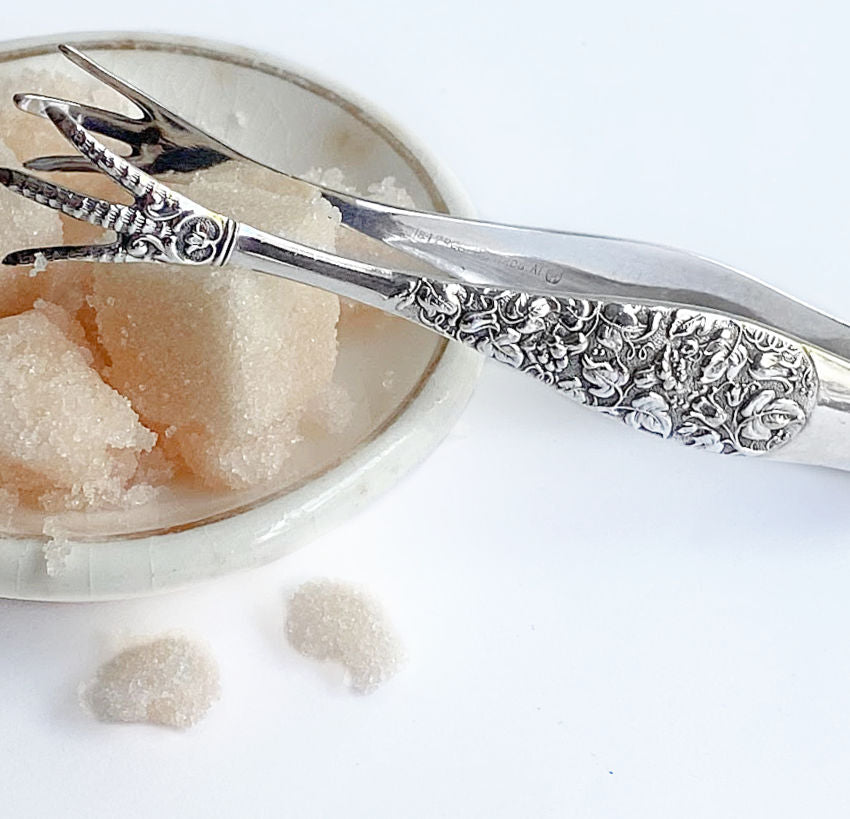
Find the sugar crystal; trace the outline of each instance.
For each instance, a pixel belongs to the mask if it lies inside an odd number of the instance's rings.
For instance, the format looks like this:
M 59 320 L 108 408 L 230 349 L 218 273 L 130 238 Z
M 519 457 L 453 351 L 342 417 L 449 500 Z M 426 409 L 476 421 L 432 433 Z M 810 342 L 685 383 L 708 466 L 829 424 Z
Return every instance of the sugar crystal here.
M 62 525 L 60 519 L 46 516 L 43 526 L 44 533 L 48 538 L 42 549 L 45 561 L 45 571 L 49 577 L 58 577 L 65 571 L 67 560 L 71 553 L 72 543 L 67 531 Z
M 29 276 L 33 277 L 39 273 L 47 269 L 47 260 L 45 254 L 42 252 L 36 252 L 32 269 Z
M 367 190 L 367 195 L 370 199 L 390 205 L 403 208 L 414 208 L 415 204 L 410 196 L 405 189 L 397 185 L 395 177 L 391 176 L 387 176 L 379 182 L 368 185 Z
M 405 208 L 414 208 L 415 204 L 412 198 L 404 188 L 398 185 L 394 176 L 386 176 L 379 182 L 368 184 L 364 197 L 385 204 Z M 339 192 L 360 196 L 364 196 L 361 191 L 347 180 L 343 171 L 338 168 L 329 168 L 313 167 L 302 175 L 305 180 Z

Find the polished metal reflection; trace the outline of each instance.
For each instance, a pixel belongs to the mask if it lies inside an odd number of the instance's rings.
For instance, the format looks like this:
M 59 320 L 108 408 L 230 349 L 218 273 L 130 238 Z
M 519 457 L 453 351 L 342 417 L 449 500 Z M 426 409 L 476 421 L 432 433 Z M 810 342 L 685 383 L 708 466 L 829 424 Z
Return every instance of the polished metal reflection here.
M 73 62 L 138 105 L 141 117 L 134 118 L 42 95 L 16 95 L 21 109 L 49 118 L 78 150 L 76 155 L 41 157 L 26 163 L 31 171 L 101 170 L 133 194 L 135 205 L 123 206 L 83 196 L 19 172 L 4 170 L 0 182 L 28 197 L 115 231 L 116 241 L 105 245 L 32 249 L 10 254 L 6 263 L 30 262 L 38 252 L 49 260 L 166 261 L 189 264 L 235 264 L 314 285 L 401 315 L 532 375 L 573 398 L 652 434 L 720 453 L 775 454 L 794 460 L 843 466 L 835 446 L 821 452 L 812 431 L 831 426 L 849 408 L 841 379 L 850 371 L 850 326 L 732 268 L 688 252 L 634 241 L 481 222 L 387 206 L 311 185 L 341 212 L 343 223 L 387 250 L 383 266 L 319 251 L 226 219 L 175 193 L 154 178 L 164 171 L 193 171 L 229 161 L 251 162 L 70 47 L 61 50 Z M 125 160 L 102 146 L 94 132 L 126 143 L 130 153 Z M 398 266 L 399 250 L 410 263 Z

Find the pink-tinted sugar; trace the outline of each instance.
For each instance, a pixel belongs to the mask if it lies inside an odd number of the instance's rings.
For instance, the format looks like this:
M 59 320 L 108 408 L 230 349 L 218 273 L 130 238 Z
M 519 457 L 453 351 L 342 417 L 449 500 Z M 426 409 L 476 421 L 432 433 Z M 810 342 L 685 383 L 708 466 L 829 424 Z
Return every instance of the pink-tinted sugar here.
M 201 269 L 139 264 L 115 270 L 95 268 L 92 304 L 96 311 L 100 340 L 111 363 L 104 371 L 108 381 L 130 400 L 148 425 L 161 432 L 168 430 L 166 452 L 176 452 L 189 469 L 211 487 L 245 487 L 266 481 L 281 471 L 298 437 L 298 425 L 306 406 L 331 383 L 336 356 L 336 323 L 340 307 L 336 296 L 295 283 L 234 268 Z M 261 169 L 230 164 L 188 178 L 178 176 L 168 181 L 206 205 L 254 225 L 322 247 L 332 247 L 338 216 L 327 204 L 293 190 L 281 192 L 279 178 Z
M 0 484 L 38 493 L 60 487 L 94 499 L 113 495 L 135 471 L 139 453 L 154 446 L 155 435 L 141 425 L 128 400 L 109 387 L 90 366 L 90 354 L 72 341 L 42 311 L 35 310 L 0 319 Z
M 33 267 L 0 269 L 0 316 L 17 316 L 20 325 L 6 325 L 0 336 L 21 338 L 38 374 L 27 381 L 15 369 L 16 347 L 0 354 L 7 389 L 3 399 L 21 411 L 0 418 L 0 491 L 0 519 L 21 500 L 55 513 L 104 505 L 124 507 L 149 501 L 181 471 L 189 471 L 213 488 L 240 488 L 261 483 L 285 472 L 288 458 L 303 435 L 342 431 L 351 418 L 351 399 L 333 382 L 339 300 L 333 295 L 279 279 L 235 269 L 213 270 L 144 265 L 45 264 L 39 259 Z M 304 192 L 304 187 L 257 167 L 229 163 L 196 175 L 171 177 L 169 183 L 207 205 L 266 230 L 329 250 L 351 238 L 339 229 L 339 215 L 325 200 Z M 68 218 L 0 189 L 0 254 L 23 247 L 100 241 L 100 229 Z M 64 73 L 26 70 L 0 80 L 0 98 L 22 89 L 77 99 L 129 113 L 125 101 L 94 81 Z M 16 166 L 31 156 L 67 152 L 68 146 L 49 124 L 33 127 L 34 119 L 9 106 L 0 123 L 0 165 Z M 106 199 L 126 202 L 126 194 L 101 174 L 59 174 L 56 181 Z M 391 177 L 369 187 L 366 195 L 403 205 L 410 203 Z M 342 173 L 331 168 L 322 181 L 347 190 Z M 62 376 L 50 369 L 50 359 L 64 367 Z

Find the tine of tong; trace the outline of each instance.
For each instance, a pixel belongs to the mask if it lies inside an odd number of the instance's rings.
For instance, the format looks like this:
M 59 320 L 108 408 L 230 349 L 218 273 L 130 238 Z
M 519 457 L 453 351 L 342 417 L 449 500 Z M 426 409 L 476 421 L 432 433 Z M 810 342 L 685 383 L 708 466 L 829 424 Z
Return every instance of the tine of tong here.
M 107 229 L 118 231 L 125 225 L 134 222 L 133 208 L 79 193 L 63 186 L 54 184 L 14 169 L 0 168 L 0 184 L 26 198 L 59 211 L 69 216 L 83 220 Z M 34 264 L 40 259 L 45 262 L 65 260 L 88 261 L 113 261 L 119 253 L 119 247 L 116 242 L 102 245 L 76 246 L 58 246 L 23 249 L 8 254 L 2 263 L 13 265 Z
M 223 226 L 230 221 L 202 208 L 187 198 L 173 191 L 104 146 L 79 124 L 61 100 L 44 104 L 43 113 L 77 150 L 92 170 L 103 172 L 134 197 L 134 205 L 125 205 L 86 195 L 14 169 L 0 168 L 0 183 L 20 195 L 73 217 L 115 232 L 119 236 L 113 244 L 32 248 L 11 253 L 3 260 L 4 264 L 32 263 L 39 255 L 46 261 L 77 260 L 100 261 L 148 260 L 179 261 L 169 252 L 175 238 L 173 219 L 187 211 L 195 211 Z
M 70 189 L 17 170 L 0 168 L 0 182 L 10 189 L 26 198 L 60 211 L 67 215 L 84 220 L 107 229 L 121 230 L 121 224 L 131 222 L 133 208 L 79 193 Z
M 144 132 L 151 127 L 148 119 L 137 119 L 104 109 L 71 101 L 38 94 L 16 94 L 13 98 L 16 105 L 23 111 L 45 117 L 48 106 L 61 107 L 87 130 L 124 142 L 132 148 L 131 156 L 138 154 L 139 147 L 145 140 Z M 25 162 L 24 166 L 30 170 L 51 172 L 56 171 L 71 171 L 82 172 L 94 170 L 90 162 L 84 157 L 77 155 L 42 156 Z
M 61 44 L 58 49 L 67 59 L 87 73 L 104 83 L 135 104 L 142 112 L 146 119 L 151 120 L 163 112 L 159 110 L 158 104 L 130 83 L 118 77 L 101 66 L 77 49 L 67 44 Z
M 75 246 L 69 245 L 25 249 L 8 253 L 3 260 L 3 264 L 10 265 L 33 265 L 40 261 L 44 263 L 59 261 L 101 262 L 115 262 L 121 260 L 123 250 L 121 242 Z
M 48 116 L 47 107 L 61 107 L 86 129 L 106 136 L 133 144 L 148 125 L 149 119 L 137 119 L 105 109 L 39 94 L 26 93 L 14 95 L 13 100 L 22 111 L 42 116 Z
M 91 137 L 84 126 L 76 121 L 73 113 L 56 104 L 46 106 L 46 114 L 56 127 L 96 169 L 103 172 L 135 197 L 144 196 L 160 186 L 152 177 L 135 167 L 129 162 L 116 154 L 107 151 Z
M 132 84 L 104 68 L 77 49 L 67 44 L 59 45 L 60 52 L 76 66 L 105 84 L 137 106 L 142 112 L 142 122 L 158 124 L 163 127 L 180 129 L 189 132 L 202 132 L 178 115 L 149 96 Z M 232 149 L 205 133 L 204 139 L 217 148 L 229 154 Z M 113 116 L 112 122 L 120 126 L 124 118 Z
M 195 170 L 217 164 L 237 155 L 226 146 L 187 122 L 128 82 L 115 75 L 73 47 L 64 44 L 59 46 L 61 53 L 74 64 L 127 99 L 140 110 L 141 116 L 136 118 L 96 107 L 36 94 L 23 93 L 14 95 L 15 104 L 23 111 L 45 117 L 49 106 L 61 107 L 88 130 L 125 143 L 130 150 L 128 155 L 139 169 L 154 173 L 172 170 Z M 33 158 L 23 164 L 30 170 L 54 172 L 84 172 L 93 170 L 91 164 L 77 154 Z

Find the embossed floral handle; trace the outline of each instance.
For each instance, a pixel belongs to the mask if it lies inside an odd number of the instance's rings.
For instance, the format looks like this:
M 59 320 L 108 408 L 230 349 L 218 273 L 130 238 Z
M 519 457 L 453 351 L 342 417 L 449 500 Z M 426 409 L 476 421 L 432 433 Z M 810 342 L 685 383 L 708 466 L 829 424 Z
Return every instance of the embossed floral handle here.
M 391 296 L 395 309 L 406 317 L 548 383 L 568 397 L 620 419 L 633 428 L 718 453 L 764 453 L 789 441 L 803 428 L 816 402 L 817 373 L 809 355 L 799 344 L 768 329 L 720 314 L 683 308 L 536 295 L 511 290 L 414 278 L 400 295 Z

